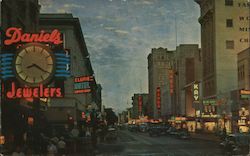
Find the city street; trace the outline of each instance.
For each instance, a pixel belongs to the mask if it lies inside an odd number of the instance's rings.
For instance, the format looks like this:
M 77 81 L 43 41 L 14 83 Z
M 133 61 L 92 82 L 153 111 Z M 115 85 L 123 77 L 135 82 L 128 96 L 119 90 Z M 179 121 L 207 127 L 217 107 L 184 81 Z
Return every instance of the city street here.
M 131 156 L 191 156 L 200 155 L 198 156 L 205 155 L 218 156 L 222 154 L 219 148 L 219 143 L 211 141 L 207 141 L 199 139 L 192 139 L 184 140 L 178 139 L 172 136 L 151 137 L 146 133 L 140 133 L 130 132 L 126 130 L 118 131 L 118 139 L 116 142 L 110 143 L 99 144 L 98 147 L 99 152 L 98 156 L 112 155 Z

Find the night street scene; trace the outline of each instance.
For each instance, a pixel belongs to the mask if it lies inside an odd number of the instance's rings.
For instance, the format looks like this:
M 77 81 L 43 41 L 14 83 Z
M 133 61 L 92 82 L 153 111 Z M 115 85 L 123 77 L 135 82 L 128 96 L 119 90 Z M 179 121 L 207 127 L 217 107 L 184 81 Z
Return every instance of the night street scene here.
M 0 27 L 0 156 L 250 156 L 250 13 L 250 0 L 0 0 L 1 16 Z

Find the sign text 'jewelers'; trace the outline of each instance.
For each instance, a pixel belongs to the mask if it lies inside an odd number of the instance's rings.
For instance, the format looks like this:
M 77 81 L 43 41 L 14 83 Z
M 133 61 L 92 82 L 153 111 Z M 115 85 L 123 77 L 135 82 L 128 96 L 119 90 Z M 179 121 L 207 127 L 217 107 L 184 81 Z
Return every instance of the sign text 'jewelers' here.
M 59 97 L 57 98 L 63 97 L 62 94 L 61 88 L 49 87 L 45 87 L 41 84 L 37 87 L 21 87 L 17 88 L 15 83 L 13 82 L 12 81 L 11 90 L 6 92 L 6 97 L 10 99 L 21 98 L 46 98 Z

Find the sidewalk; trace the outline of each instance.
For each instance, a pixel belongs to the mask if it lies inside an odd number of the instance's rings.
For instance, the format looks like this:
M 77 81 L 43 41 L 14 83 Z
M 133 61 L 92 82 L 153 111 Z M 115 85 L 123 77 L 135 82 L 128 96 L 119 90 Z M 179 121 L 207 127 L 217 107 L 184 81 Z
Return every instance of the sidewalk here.
M 201 134 L 197 133 L 194 133 L 190 134 L 190 135 L 192 139 L 207 140 L 205 141 L 219 142 L 221 141 L 219 137 L 217 136 L 214 135 L 216 134 L 207 134 L 203 133 Z

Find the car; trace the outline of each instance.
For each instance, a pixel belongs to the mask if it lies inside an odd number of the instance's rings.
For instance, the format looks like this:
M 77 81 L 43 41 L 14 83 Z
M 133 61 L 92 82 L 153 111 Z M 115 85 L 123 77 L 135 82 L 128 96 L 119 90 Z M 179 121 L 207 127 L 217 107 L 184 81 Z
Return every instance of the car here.
M 139 126 L 135 124 L 130 124 L 128 128 L 129 131 L 134 132 L 138 132 L 139 130 Z
M 139 127 L 139 131 L 145 133 L 143 132 L 147 132 L 148 128 L 147 124 L 143 123 L 145 124 L 140 124 Z
M 160 136 L 161 134 L 161 129 L 162 131 L 161 126 L 161 125 L 157 123 L 151 123 L 149 126 L 149 131 L 148 129 L 149 136 Z
M 249 142 L 250 136 L 249 134 L 245 134 L 237 133 L 235 134 L 230 134 L 226 136 L 224 140 L 220 143 L 220 147 L 221 147 L 223 153 L 226 154 L 239 154 L 243 155 L 248 154 L 249 148 Z
M 105 137 L 105 140 L 110 141 L 112 141 L 117 140 L 118 136 L 117 133 L 117 129 L 114 127 L 109 127 L 107 131 L 107 133 Z
M 187 129 L 179 129 L 177 132 L 177 137 L 180 139 L 189 139 L 190 137 L 190 135 Z
M 178 130 L 174 127 L 170 126 L 172 127 L 169 127 L 168 131 L 167 129 L 167 134 L 172 135 L 177 135 L 178 134 Z

